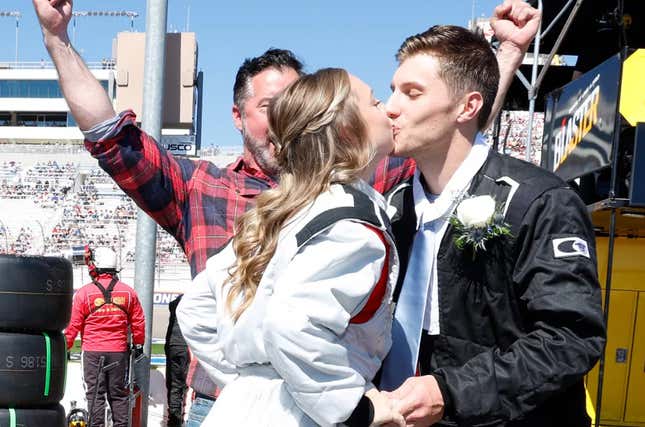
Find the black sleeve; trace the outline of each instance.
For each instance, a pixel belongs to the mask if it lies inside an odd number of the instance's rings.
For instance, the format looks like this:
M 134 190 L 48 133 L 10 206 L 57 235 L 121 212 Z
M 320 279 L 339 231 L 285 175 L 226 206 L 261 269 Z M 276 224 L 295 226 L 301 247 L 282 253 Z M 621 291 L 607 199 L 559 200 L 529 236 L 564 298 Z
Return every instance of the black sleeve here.
M 519 290 L 518 310 L 526 333 L 505 349 L 495 348 L 480 353 L 460 367 L 443 367 L 433 372 L 442 388 L 444 398 L 448 395 L 452 415 L 457 419 L 468 424 L 478 422 L 515 419 L 538 407 L 549 398 L 580 380 L 594 366 L 604 348 L 605 334 L 597 272 L 594 233 L 584 204 L 572 190 L 564 188 L 548 190 L 532 203 L 522 221 L 516 243 L 518 250 L 511 284 Z
M 349 427 L 369 427 L 373 420 L 374 414 L 374 409 L 373 405 L 371 401 L 368 397 L 364 395 L 360 400 L 357 406 L 349 417 L 344 424 Z

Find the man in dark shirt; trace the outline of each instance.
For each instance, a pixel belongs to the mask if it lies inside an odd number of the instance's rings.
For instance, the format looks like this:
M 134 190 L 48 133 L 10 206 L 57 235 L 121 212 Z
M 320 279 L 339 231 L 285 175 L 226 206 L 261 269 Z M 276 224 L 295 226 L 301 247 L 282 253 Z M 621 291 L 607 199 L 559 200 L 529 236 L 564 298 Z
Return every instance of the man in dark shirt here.
M 181 300 L 182 295 L 180 295 L 169 303 L 169 318 L 167 331 L 165 341 L 164 350 L 166 357 L 166 379 L 167 397 L 167 427 L 179 427 L 183 426 L 184 404 L 187 389 L 187 385 L 186 381 L 190 358 L 188 347 L 181 333 L 176 317 L 176 312 L 177 306 Z

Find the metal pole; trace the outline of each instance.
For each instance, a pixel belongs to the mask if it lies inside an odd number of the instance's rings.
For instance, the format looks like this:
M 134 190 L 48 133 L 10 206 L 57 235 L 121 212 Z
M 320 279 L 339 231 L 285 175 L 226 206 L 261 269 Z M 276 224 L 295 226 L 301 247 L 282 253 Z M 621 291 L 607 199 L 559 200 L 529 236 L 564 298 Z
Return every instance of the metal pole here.
M 474 0 L 472 1 L 471 20 L 471 30 L 475 30 L 476 26 L 475 17 L 475 6 L 476 0 Z
M 18 65 L 19 53 L 19 17 L 16 17 L 16 27 L 15 46 L 15 61 L 16 69 Z
M 142 115 L 142 129 L 158 141 L 161 137 L 161 133 L 163 101 L 163 91 L 165 64 L 165 38 L 167 23 L 167 0 L 147 0 L 147 10 L 145 48 L 143 102 Z M 149 356 L 151 349 L 151 339 L 153 315 L 153 302 L 156 247 L 156 224 L 146 213 L 138 209 L 135 267 L 135 289 L 139 296 L 144 312 L 146 320 L 146 333 L 144 349 L 144 353 Z M 150 368 L 150 361 L 149 357 L 141 361 L 137 367 L 137 378 L 142 394 L 141 423 L 142 427 L 147 427 Z
M 36 220 L 36 222 L 39 227 L 41 233 L 42 243 L 43 246 L 42 247 L 41 255 L 44 255 L 45 251 L 45 246 L 46 242 L 44 230 L 42 223 L 38 220 Z
M 532 75 L 531 80 L 533 84 L 530 88 L 528 93 L 529 101 L 529 113 L 526 145 L 525 154 L 525 160 L 531 163 L 532 133 L 533 135 L 533 120 L 535 109 L 535 104 L 537 96 L 537 92 L 538 88 L 535 84 L 536 81 L 540 55 L 540 47 L 542 23 L 541 21 L 535 38 L 532 69 Z M 542 0 L 538 0 L 538 8 L 541 13 L 543 10 Z
M 203 93 L 204 83 L 203 72 L 199 70 L 197 77 L 197 115 L 196 119 L 195 140 L 196 155 L 201 155 L 202 133 L 203 106 Z
M 119 267 L 121 269 L 123 268 L 122 251 L 122 247 L 123 245 L 121 235 L 121 229 L 119 225 L 120 218 L 118 218 L 115 213 L 113 217 L 113 219 L 114 223 L 117 229 L 118 247 L 118 251 Z
M 569 0 L 567 3 L 560 11 L 552 21 L 548 27 L 542 33 L 543 37 L 547 35 L 550 31 L 557 23 L 571 5 L 572 5 L 574 0 Z
M 161 265 L 161 259 L 159 258 L 158 257 L 156 261 L 157 271 L 157 288 L 160 289 L 161 287 L 161 272 L 162 274 Z
M 546 60 L 544 65 L 534 85 L 538 89 L 541 85 L 541 83 L 544 78 L 545 74 L 549 68 L 553 58 L 559 49 L 570 27 L 573 22 L 578 11 L 582 5 L 583 0 L 577 0 L 571 11 L 569 16 L 562 29 L 554 44 L 552 49 Z
M 190 2 L 187 7 L 187 14 L 186 23 L 186 27 L 185 31 L 187 32 L 191 31 L 189 30 L 190 24 L 190 11 L 191 13 Z
M 8 230 L 4 223 L 0 219 L 0 226 L 2 227 L 2 231 L 4 236 L 5 242 L 5 253 L 8 253 L 9 249 L 8 242 Z
M 608 322 L 609 318 L 610 302 L 616 227 L 616 192 L 618 177 L 618 165 L 620 153 L 621 136 L 620 138 L 622 120 L 620 112 L 620 101 L 622 84 L 622 80 L 619 78 L 615 114 L 614 133 L 612 143 L 612 153 L 610 187 L 609 197 L 610 215 L 610 231 L 608 245 L 607 271 L 606 272 L 603 315 L 606 331 L 610 330 Z M 598 385 L 596 399 L 596 414 L 594 426 L 599 427 L 601 416 L 606 354 L 606 347 L 602 353 L 599 362 Z M 623 64 L 627 57 L 627 47 L 624 42 L 623 31 L 621 31 L 619 42 L 620 46 L 620 69 L 619 76 L 623 75 Z M 618 12 L 620 20 L 621 30 L 622 30 L 624 9 L 624 0 L 618 0 Z
M 561 31 L 554 44 L 550 53 L 544 63 L 542 69 L 536 79 L 535 76 L 539 54 L 539 44 L 543 34 L 541 30 L 541 23 L 535 41 L 534 57 L 533 66 L 533 74 L 531 84 L 529 88 L 529 107 L 528 134 L 527 149 L 525 155 L 525 160 L 530 161 L 530 149 L 533 127 L 533 117 L 535 106 L 535 102 L 540 87 L 545 74 L 550 67 L 553 58 L 558 50 L 574 19 L 579 8 L 581 7 L 583 0 L 576 0 L 576 3 L 573 7 Z M 539 10 L 542 10 L 542 0 L 539 0 L 538 5 Z M 547 30 L 551 29 L 550 25 Z

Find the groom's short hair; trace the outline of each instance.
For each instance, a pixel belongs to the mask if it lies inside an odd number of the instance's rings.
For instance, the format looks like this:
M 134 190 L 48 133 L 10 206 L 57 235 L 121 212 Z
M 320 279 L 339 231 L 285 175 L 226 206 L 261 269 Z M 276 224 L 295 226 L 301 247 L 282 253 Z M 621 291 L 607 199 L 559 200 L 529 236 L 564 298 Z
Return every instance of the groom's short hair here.
M 478 117 L 478 126 L 480 130 L 484 127 L 490 114 L 497 92 L 499 81 L 499 68 L 494 54 L 488 42 L 480 32 L 474 32 L 462 27 L 447 25 L 436 25 L 421 33 L 409 37 L 403 42 L 396 55 L 396 59 L 400 63 L 413 56 L 421 54 L 431 55 L 437 59 L 440 67 L 439 75 L 448 87 L 452 95 L 456 98 L 467 92 L 476 91 L 482 95 L 483 104 Z

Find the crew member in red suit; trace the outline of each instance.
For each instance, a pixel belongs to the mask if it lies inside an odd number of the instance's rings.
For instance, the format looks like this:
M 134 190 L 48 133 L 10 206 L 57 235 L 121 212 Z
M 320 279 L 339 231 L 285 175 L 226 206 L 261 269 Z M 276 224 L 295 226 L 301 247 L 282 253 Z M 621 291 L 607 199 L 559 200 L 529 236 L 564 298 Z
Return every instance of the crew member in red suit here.
M 105 394 L 111 409 L 114 427 L 128 427 L 128 393 L 126 381 L 126 372 L 128 364 L 128 326 L 131 332 L 135 358 L 142 354 L 145 335 L 145 317 L 138 297 L 133 288 L 120 281 L 117 274 L 117 256 L 110 248 L 100 247 L 94 250 L 86 259 L 92 280 L 76 292 L 73 303 L 71 321 L 65 332 L 68 350 L 72 347 L 77 334 L 81 332 L 83 370 L 91 427 L 103 427 L 105 423 Z

